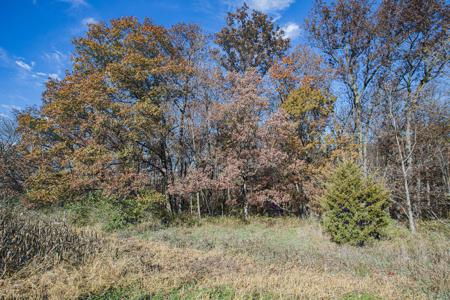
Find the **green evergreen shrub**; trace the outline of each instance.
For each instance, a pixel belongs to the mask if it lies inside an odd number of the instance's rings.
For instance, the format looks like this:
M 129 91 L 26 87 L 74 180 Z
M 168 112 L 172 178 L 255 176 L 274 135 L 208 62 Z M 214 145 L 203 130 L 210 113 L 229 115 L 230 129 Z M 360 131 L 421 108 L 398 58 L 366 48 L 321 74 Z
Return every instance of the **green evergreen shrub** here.
M 370 177 L 365 178 L 358 166 L 351 162 L 345 162 L 337 168 L 328 183 L 325 194 L 321 202 L 323 207 L 323 223 L 326 230 L 331 236 L 332 241 L 340 244 L 347 243 L 353 245 L 361 246 L 374 240 L 380 239 L 385 234 L 384 231 L 389 222 L 388 205 L 389 207 L 389 196 L 387 190 L 379 183 Z

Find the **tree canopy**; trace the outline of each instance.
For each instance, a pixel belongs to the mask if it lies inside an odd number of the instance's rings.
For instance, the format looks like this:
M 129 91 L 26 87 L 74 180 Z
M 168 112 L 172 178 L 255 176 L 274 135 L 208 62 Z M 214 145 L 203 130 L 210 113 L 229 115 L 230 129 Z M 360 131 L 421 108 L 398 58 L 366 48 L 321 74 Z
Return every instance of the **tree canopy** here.
M 291 49 L 289 41 L 273 19 L 266 14 L 250 9 L 246 4 L 227 15 L 225 25 L 212 39 L 196 24 L 178 24 L 168 27 L 157 25 L 150 20 L 125 17 L 90 25 L 86 34 L 75 39 L 72 67 L 61 80 L 49 79 L 39 108 L 29 108 L 17 113 L 17 131 L 14 123 L 2 122 L 0 126 L 0 183 L 3 197 L 17 195 L 27 204 L 44 205 L 75 201 L 93 193 L 102 194 L 118 203 L 153 195 L 170 214 L 194 213 L 200 216 L 238 213 L 247 218 L 251 213 L 270 214 L 320 215 L 325 211 L 320 200 L 326 191 L 326 180 L 340 162 L 356 160 L 363 174 L 350 172 L 359 185 L 373 186 L 366 178 L 382 178 L 390 191 L 391 217 L 407 218 L 413 232 L 416 218 L 432 218 L 448 215 L 449 171 L 448 123 L 449 113 L 444 84 L 440 80 L 448 75 L 448 22 L 449 6 L 442 1 L 397 0 L 373 1 L 339 0 L 332 3 L 317 1 L 306 24 L 310 41 Z

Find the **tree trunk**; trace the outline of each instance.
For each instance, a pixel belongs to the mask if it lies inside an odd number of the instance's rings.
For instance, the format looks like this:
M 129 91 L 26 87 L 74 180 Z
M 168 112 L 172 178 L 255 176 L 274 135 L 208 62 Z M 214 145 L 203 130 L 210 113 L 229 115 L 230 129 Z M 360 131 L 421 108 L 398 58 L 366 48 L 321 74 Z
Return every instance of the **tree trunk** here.
M 197 214 L 199 218 L 201 218 L 201 214 L 200 199 L 200 193 L 198 192 L 196 193 L 197 205 Z
M 355 135 L 356 141 L 358 145 L 359 162 L 361 167 L 363 168 L 364 175 L 367 176 L 367 165 L 366 161 L 367 161 L 366 157 L 364 133 L 363 129 L 362 114 L 361 98 L 359 94 L 357 94 L 354 100 L 355 110 L 355 131 L 356 129 Z
M 416 230 L 412 205 L 409 187 L 409 181 L 408 172 L 406 164 L 400 144 L 398 137 L 399 136 L 396 136 L 397 144 L 400 158 L 404 184 L 406 203 L 407 216 L 408 218 L 410 231 L 414 234 L 416 233 Z
M 244 202 L 245 200 L 244 205 L 244 220 L 247 221 L 248 219 L 248 202 L 245 198 Z
M 390 103 L 390 112 L 393 126 L 395 130 L 395 138 L 397 146 L 399 158 L 401 166 L 403 178 L 405 192 L 406 204 L 406 212 L 409 224 L 410 231 L 414 234 L 416 233 L 416 229 L 414 219 L 414 217 L 409 188 L 409 184 L 408 167 L 406 164 L 409 157 L 405 159 L 404 150 L 400 142 L 399 134 L 399 129 L 394 115 L 392 109 L 392 103 Z
M 418 216 L 419 220 L 422 216 L 422 211 L 421 194 L 421 180 L 419 176 L 417 176 L 417 181 L 416 200 L 416 204 Z
M 412 115 L 411 108 L 407 108 L 406 123 L 405 141 L 406 153 L 408 170 L 408 174 L 411 174 L 412 169 L 413 165 L 413 157 L 412 152 L 413 154 L 412 129 L 411 125 L 412 119 Z
M 246 195 L 246 185 L 244 182 L 243 191 L 243 202 L 244 200 L 243 214 L 244 220 L 247 221 L 248 219 L 248 201 Z
M 409 223 L 409 227 L 412 233 L 415 234 L 416 232 L 416 227 L 415 225 L 413 212 L 410 194 L 409 188 L 408 177 L 406 171 L 404 171 L 403 174 L 404 180 L 405 194 L 406 198 L 407 214 Z M 403 170 L 406 168 L 402 167 Z
M 409 187 L 409 180 L 406 163 L 403 154 L 399 140 L 397 135 L 396 134 L 396 139 L 400 158 L 401 162 L 402 173 L 403 177 L 405 193 L 406 203 L 406 211 L 409 224 L 409 228 L 412 233 L 415 234 L 416 230 L 412 205 Z
M 180 197 L 176 198 L 176 201 L 178 210 L 178 214 L 181 214 L 182 212 L 182 205 L 183 207 L 182 203 L 182 199 L 183 198 Z

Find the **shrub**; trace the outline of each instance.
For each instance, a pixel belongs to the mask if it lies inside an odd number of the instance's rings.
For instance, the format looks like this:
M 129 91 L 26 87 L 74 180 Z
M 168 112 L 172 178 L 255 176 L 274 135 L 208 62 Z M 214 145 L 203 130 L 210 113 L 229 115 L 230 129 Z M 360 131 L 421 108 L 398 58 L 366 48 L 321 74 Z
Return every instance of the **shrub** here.
M 71 223 L 80 226 L 86 226 L 101 223 L 106 231 L 111 231 L 119 229 L 126 225 L 126 220 L 120 206 L 117 204 L 115 199 L 105 197 L 100 193 L 91 193 L 80 200 L 67 203 L 65 207 L 69 213 Z
M 166 201 L 164 195 L 153 190 L 149 190 L 141 193 L 138 197 L 133 198 L 129 198 L 121 200 L 109 197 L 105 197 L 100 193 L 93 193 L 87 196 L 83 199 L 79 201 L 69 203 L 65 206 L 70 212 L 71 222 L 75 224 L 84 226 L 94 224 L 99 222 L 102 223 L 105 230 L 110 231 L 120 229 L 129 224 L 137 224 L 141 222 L 146 218 L 154 218 L 166 223 L 170 218 L 166 208 Z
M 112 200 L 108 199 L 103 199 L 97 203 L 97 211 L 102 220 L 104 224 L 104 229 L 108 231 L 112 231 L 120 229 L 124 227 L 128 224 L 127 219 L 124 213 L 119 205 Z
M 141 193 L 138 197 L 126 199 L 120 202 L 121 209 L 124 215 L 125 219 L 127 223 L 139 223 L 144 219 L 146 215 L 150 215 L 158 219 L 162 220 L 167 218 L 166 200 L 164 195 L 160 193 L 153 190 L 148 190 Z
M 86 199 L 83 199 L 83 201 L 79 201 L 68 203 L 65 207 L 67 210 L 69 214 L 69 219 L 71 223 L 76 225 L 85 226 L 90 224 L 90 218 L 92 210 L 91 211 L 92 206 L 90 201 L 90 197 Z
M 380 239 L 384 234 L 384 228 L 389 224 L 388 205 L 388 193 L 383 186 L 370 177 L 364 177 L 359 167 L 350 162 L 346 162 L 337 168 L 328 183 L 326 191 L 322 201 L 324 211 L 323 218 L 323 224 L 334 242 L 361 246 L 376 239 Z

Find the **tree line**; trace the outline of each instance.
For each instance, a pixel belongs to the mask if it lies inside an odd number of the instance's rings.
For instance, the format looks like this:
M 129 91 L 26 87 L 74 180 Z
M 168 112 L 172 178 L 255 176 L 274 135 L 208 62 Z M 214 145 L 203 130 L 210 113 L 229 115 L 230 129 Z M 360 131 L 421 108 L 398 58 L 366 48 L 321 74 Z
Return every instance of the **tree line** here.
M 367 0 L 338 0 L 332 4 L 318 0 L 304 25 L 308 34 L 308 43 L 291 48 L 291 42 L 270 16 L 244 5 L 227 15 L 225 27 L 211 37 L 195 24 L 179 24 L 166 28 L 146 19 L 141 22 L 133 17 L 123 17 L 106 23 L 90 24 L 87 34 L 74 40 L 73 65 L 62 80 L 48 79 L 40 108 L 31 108 L 18 112 L 16 121 L 3 120 L 0 132 L 0 183 L 2 198 L 18 195 L 30 206 L 48 205 L 80 200 L 92 193 L 100 193 L 119 200 L 134 199 L 149 190 L 165 195 L 167 209 L 174 214 L 190 213 L 199 215 L 241 214 L 300 215 L 321 214 L 320 199 L 325 189 L 325 182 L 338 162 L 353 160 L 357 162 L 364 177 L 373 176 L 383 180 L 390 191 L 390 212 L 393 217 L 407 220 L 411 231 L 415 231 L 417 219 L 448 217 L 450 188 L 449 146 L 448 57 L 449 6 L 442 0 L 383 0 L 375 4 Z

